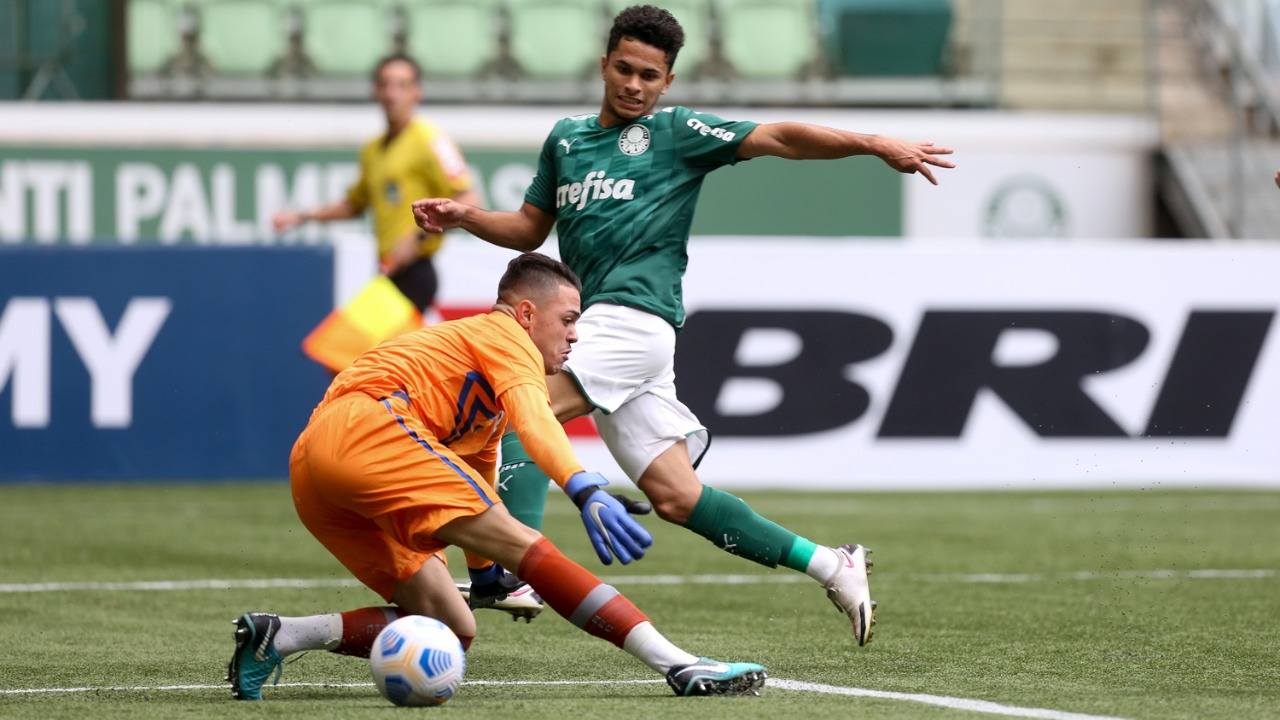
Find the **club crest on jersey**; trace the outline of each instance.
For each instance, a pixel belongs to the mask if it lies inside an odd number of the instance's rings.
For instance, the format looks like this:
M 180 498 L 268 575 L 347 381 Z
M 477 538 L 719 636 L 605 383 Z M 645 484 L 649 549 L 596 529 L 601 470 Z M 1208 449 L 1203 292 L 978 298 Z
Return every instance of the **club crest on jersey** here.
M 634 179 L 625 178 L 617 179 L 606 177 L 604 171 L 596 170 L 588 173 L 582 182 L 576 182 L 558 186 L 556 193 L 556 209 L 571 206 L 579 210 L 583 209 L 588 202 L 603 199 L 628 200 L 634 199 Z
M 634 124 L 627 127 L 619 134 L 618 146 L 620 151 L 629 156 L 638 156 L 647 151 L 650 146 L 650 133 L 647 127 L 639 124 Z

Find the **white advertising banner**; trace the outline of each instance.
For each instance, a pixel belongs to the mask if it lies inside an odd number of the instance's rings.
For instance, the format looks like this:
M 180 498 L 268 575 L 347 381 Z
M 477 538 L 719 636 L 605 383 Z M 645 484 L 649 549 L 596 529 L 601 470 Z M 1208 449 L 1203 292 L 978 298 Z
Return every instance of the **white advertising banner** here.
M 677 342 L 677 382 L 681 396 L 711 430 L 714 442 L 699 471 L 705 482 L 727 486 L 850 489 L 1280 486 L 1280 347 L 1273 317 L 1280 305 L 1280 246 L 1186 242 L 909 242 L 699 238 L 692 242 L 685 294 L 689 318 Z M 509 253 L 471 240 L 451 241 L 439 258 L 444 310 L 487 307 Z M 584 463 L 615 478 L 620 474 L 597 438 L 577 437 Z
M 1150 152 L 1114 150 L 1102 152 L 996 152 L 977 150 L 966 153 L 962 175 L 944 176 L 937 188 L 925 182 L 905 182 L 903 235 L 910 237 L 951 238 L 1141 238 L 1153 235 L 1152 182 Z
M 955 147 L 958 169 L 938 172 L 940 184 L 936 187 L 915 177 L 904 179 L 903 235 L 920 238 L 1148 238 L 1154 231 L 1152 159 L 1159 143 L 1155 124 L 1148 117 L 982 112 L 959 115 L 939 128 L 924 131 L 924 136 Z

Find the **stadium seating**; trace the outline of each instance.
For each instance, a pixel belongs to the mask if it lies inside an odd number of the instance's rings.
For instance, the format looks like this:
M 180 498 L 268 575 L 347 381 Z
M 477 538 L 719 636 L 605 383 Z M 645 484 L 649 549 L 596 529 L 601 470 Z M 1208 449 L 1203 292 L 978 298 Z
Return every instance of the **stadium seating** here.
M 180 19 L 182 10 L 179 3 L 174 0 L 131 0 L 127 7 L 126 34 L 128 44 L 126 49 L 127 63 L 130 72 L 136 74 L 160 73 L 179 50 L 181 34 Z
M 284 0 L 191 0 L 199 15 L 198 50 L 215 74 L 245 76 L 261 76 L 267 74 L 286 52 L 288 1 Z
M 379 59 L 394 49 L 394 3 L 390 0 L 299 0 L 297 7 L 300 13 L 303 51 L 317 74 L 333 76 L 366 76 Z
M 500 0 L 418 0 L 404 5 L 406 31 L 405 50 L 420 63 L 426 75 L 441 77 L 475 77 L 483 74 L 495 65 L 500 53 L 497 28 Z
M 942 74 L 944 52 L 952 19 L 952 10 L 949 0 L 819 0 L 819 14 L 822 19 L 823 37 L 829 60 L 838 74 L 864 76 L 926 76 Z
M 814 8 L 812 0 L 719 0 L 719 18 L 724 58 L 738 75 L 746 79 L 765 80 L 793 79 L 811 70 L 818 58 L 815 31 Z
M 380 56 L 400 50 L 415 58 L 435 84 L 432 97 L 443 101 L 580 102 L 595 95 L 598 62 L 612 17 L 638 0 L 127 0 L 129 92 L 134 97 L 192 96 L 245 99 L 298 98 L 346 100 L 366 98 L 365 77 Z M 674 69 L 682 79 L 672 96 L 680 101 L 759 102 L 865 102 L 868 97 L 912 104 L 985 96 L 975 78 L 1001 63 L 998 56 L 979 65 L 970 29 L 971 5 L 1005 0 L 662 0 L 683 26 L 686 40 Z M 898 77 L 888 94 L 880 79 Z M 955 81 L 955 75 L 967 76 L 968 86 Z M 814 90 L 826 82 L 829 92 Z
M 601 5 L 593 0 L 508 0 L 511 56 L 524 74 L 534 79 L 561 80 L 579 79 L 590 75 L 602 53 L 602 36 L 605 30 Z
M 711 0 L 665 0 L 659 4 L 677 18 L 685 32 L 685 43 L 677 58 L 678 73 L 683 77 L 693 77 L 702 72 L 711 56 L 712 45 Z M 609 0 L 608 5 L 611 17 L 626 7 L 636 4 L 636 0 Z

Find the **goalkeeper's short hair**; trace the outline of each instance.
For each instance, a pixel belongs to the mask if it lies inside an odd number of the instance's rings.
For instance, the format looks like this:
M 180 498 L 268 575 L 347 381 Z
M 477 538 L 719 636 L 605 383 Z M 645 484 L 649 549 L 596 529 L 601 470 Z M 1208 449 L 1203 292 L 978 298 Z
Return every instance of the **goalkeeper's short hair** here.
M 513 305 L 523 297 L 545 297 L 561 285 L 567 285 L 581 291 L 581 283 L 575 272 L 561 261 L 536 252 L 528 252 L 513 258 L 508 264 L 507 269 L 499 282 L 498 297 L 500 301 Z

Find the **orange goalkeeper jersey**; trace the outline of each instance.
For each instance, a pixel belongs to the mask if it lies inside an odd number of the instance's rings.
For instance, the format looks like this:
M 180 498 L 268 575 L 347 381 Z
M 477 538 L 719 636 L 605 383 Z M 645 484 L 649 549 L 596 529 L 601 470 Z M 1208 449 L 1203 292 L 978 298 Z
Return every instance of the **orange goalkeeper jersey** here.
M 543 358 L 525 330 L 511 316 L 497 311 L 426 327 L 389 340 L 360 356 L 354 363 L 335 378 L 315 412 L 342 395 L 357 391 L 377 399 L 405 396 L 413 412 L 437 440 L 464 458 L 472 458 L 488 475 L 496 459 L 499 442 L 509 422 L 520 435 L 533 461 L 562 486 L 570 475 L 583 469 L 574 455 L 563 430 L 550 408 Z

